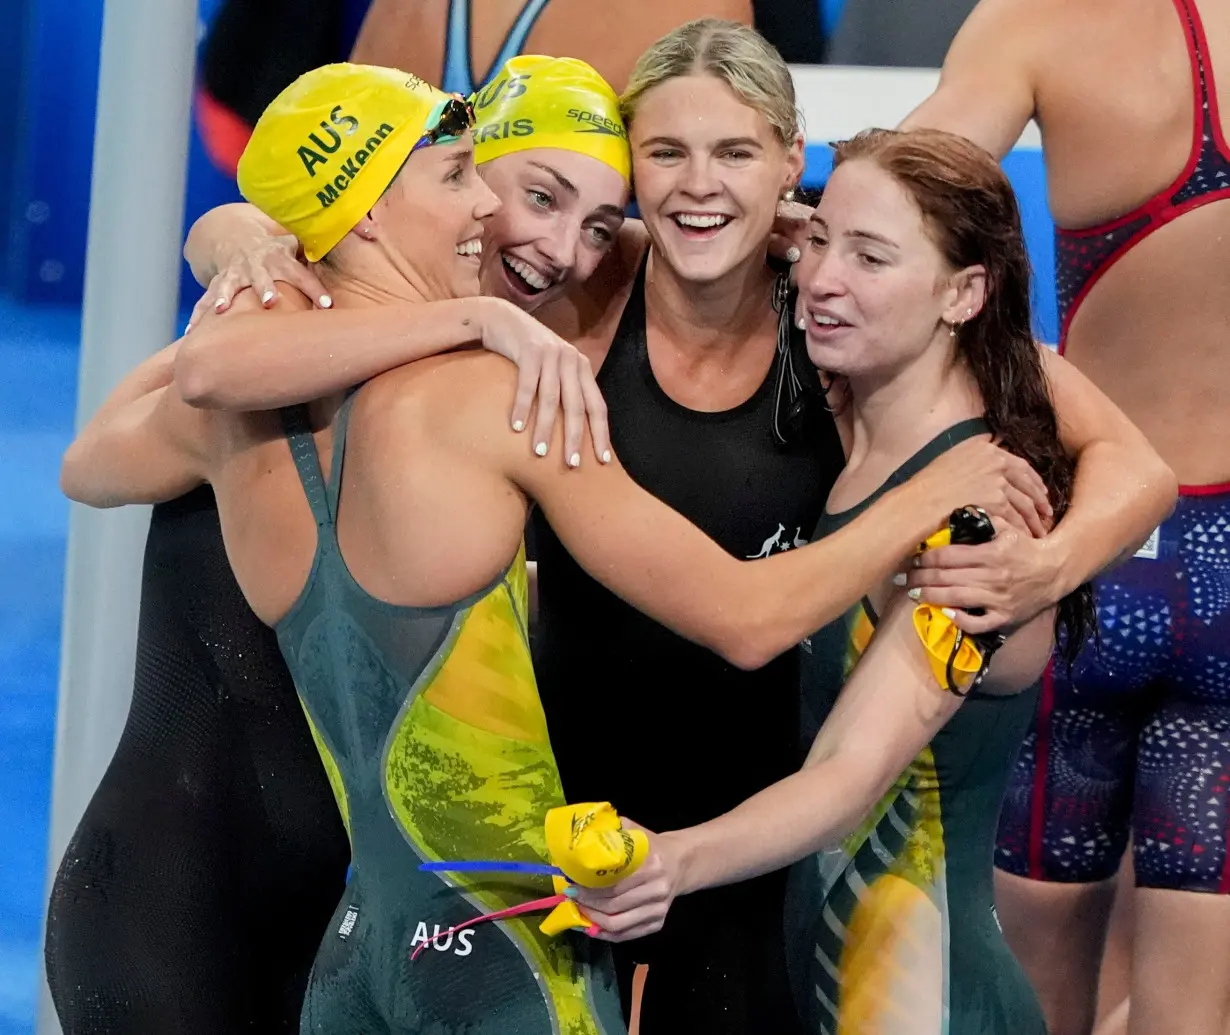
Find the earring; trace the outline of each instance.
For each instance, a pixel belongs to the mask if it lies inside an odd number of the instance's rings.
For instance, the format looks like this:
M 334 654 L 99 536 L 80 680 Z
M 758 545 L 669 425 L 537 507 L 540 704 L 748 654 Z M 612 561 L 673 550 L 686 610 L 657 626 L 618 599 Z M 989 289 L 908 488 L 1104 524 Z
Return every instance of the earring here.
M 954 321 L 954 322 L 950 324 L 950 337 L 955 338 L 957 334 L 957 331 L 960 325 L 959 323 Z

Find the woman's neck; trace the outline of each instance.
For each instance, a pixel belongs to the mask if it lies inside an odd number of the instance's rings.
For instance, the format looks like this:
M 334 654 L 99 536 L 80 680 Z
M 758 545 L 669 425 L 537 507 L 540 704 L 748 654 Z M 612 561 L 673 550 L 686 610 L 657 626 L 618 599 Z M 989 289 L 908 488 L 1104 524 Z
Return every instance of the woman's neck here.
M 670 341 L 680 351 L 694 354 L 699 362 L 711 357 L 723 360 L 736 354 L 762 331 L 770 320 L 773 285 L 776 279 L 762 253 L 748 260 L 718 280 L 701 284 L 685 280 L 662 259 L 660 251 L 650 247 L 646 275 L 645 302 L 647 324 Z
M 346 308 L 368 308 L 392 304 L 421 303 L 434 300 L 412 273 L 404 276 L 402 271 L 384 263 L 365 262 L 359 266 L 352 261 L 341 267 L 323 263 L 316 267 L 316 271 L 335 306 Z
M 917 361 L 888 375 L 851 379 L 849 389 L 852 434 L 847 469 L 852 475 L 865 468 L 873 477 L 888 475 L 933 438 L 956 423 L 984 415 L 984 405 L 976 383 L 967 366 L 958 360 L 951 348 L 936 347 L 934 342 Z

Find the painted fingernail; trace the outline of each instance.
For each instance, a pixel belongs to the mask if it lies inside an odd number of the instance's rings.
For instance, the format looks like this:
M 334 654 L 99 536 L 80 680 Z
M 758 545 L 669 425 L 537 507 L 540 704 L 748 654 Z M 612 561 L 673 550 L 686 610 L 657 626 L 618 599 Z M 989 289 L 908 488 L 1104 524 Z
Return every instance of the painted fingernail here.
M 544 442 L 539 442 L 535 447 L 535 453 L 540 457 L 547 455 L 548 448 L 547 444 Z
M 805 330 L 806 326 L 806 321 L 805 317 L 799 317 L 796 321 L 795 325 L 797 329 Z
M 921 597 L 921 588 L 914 588 L 907 591 L 907 596 L 912 600 L 916 602 L 920 601 Z
M 801 251 L 795 246 L 791 246 L 786 253 L 786 258 L 788 262 L 795 263 L 801 258 Z
M 945 617 L 954 621 L 957 615 L 955 610 L 946 607 L 941 609 L 941 614 Z
M 219 298 L 214 305 L 215 311 L 220 311 L 226 304 L 226 300 L 223 298 Z
M 333 302 L 330 296 L 325 294 L 320 297 L 320 304 L 322 308 L 332 308 Z
M 907 583 L 907 575 L 904 573 L 898 573 L 893 576 L 892 581 L 895 586 L 904 587 Z
M 562 894 L 569 899 L 576 899 L 578 895 L 578 891 L 576 887 L 572 885 L 568 885 L 563 891 Z
M 522 432 L 525 427 L 525 422 L 519 419 L 513 421 L 512 425 L 512 429 L 516 432 Z
M 267 305 L 275 296 L 274 290 L 267 290 L 261 297 L 262 304 Z
M 580 453 L 573 453 L 568 460 L 568 465 L 573 468 L 579 467 L 581 460 Z
M 605 450 L 602 454 L 601 459 L 602 463 L 606 464 L 610 463 L 612 459 L 612 455 L 610 450 Z

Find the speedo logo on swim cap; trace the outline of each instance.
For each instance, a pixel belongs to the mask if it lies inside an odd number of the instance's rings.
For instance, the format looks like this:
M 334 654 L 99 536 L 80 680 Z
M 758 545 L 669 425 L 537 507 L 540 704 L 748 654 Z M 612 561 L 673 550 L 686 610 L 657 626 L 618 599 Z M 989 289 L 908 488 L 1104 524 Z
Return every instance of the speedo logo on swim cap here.
M 309 134 L 306 142 L 300 145 L 297 153 L 310 177 L 317 177 L 317 166 L 323 166 L 339 160 L 332 157 L 343 146 L 343 135 L 352 136 L 360 130 L 359 119 L 345 113 L 340 105 L 331 110 L 329 121 L 320 121 L 321 132 L 314 131 Z M 341 171 L 316 194 L 322 208 L 327 208 L 338 199 L 373 153 L 394 127 L 383 121 L 360 146 L 341 160 Z
M 621 139 L 626 139 L 626 132 L 624 127 L 619 123 L 600 114 L 580 109 L 573 108 L 568 110 L 567 117 L 590 128 L 577 130 L 583 133 L 595 133 L 614 136 Z

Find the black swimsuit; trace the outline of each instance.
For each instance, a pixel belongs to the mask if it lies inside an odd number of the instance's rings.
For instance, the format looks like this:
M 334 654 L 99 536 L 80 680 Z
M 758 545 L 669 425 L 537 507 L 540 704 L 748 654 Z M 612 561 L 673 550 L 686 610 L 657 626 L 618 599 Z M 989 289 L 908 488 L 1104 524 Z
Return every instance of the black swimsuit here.
M 309 968 L 344 883 L 348 857 L 345 830 L 273 633 L 249 610 L 230 569 L 211 491 L 202 489 L 154 509 L 145 555 L 135 683 L 131 711 L 115 754 L 65 853 L 51 892 L 45 953 L 49 985 L 65 1035 L 218 1035 L 223 1032 L 296 1033 Z

